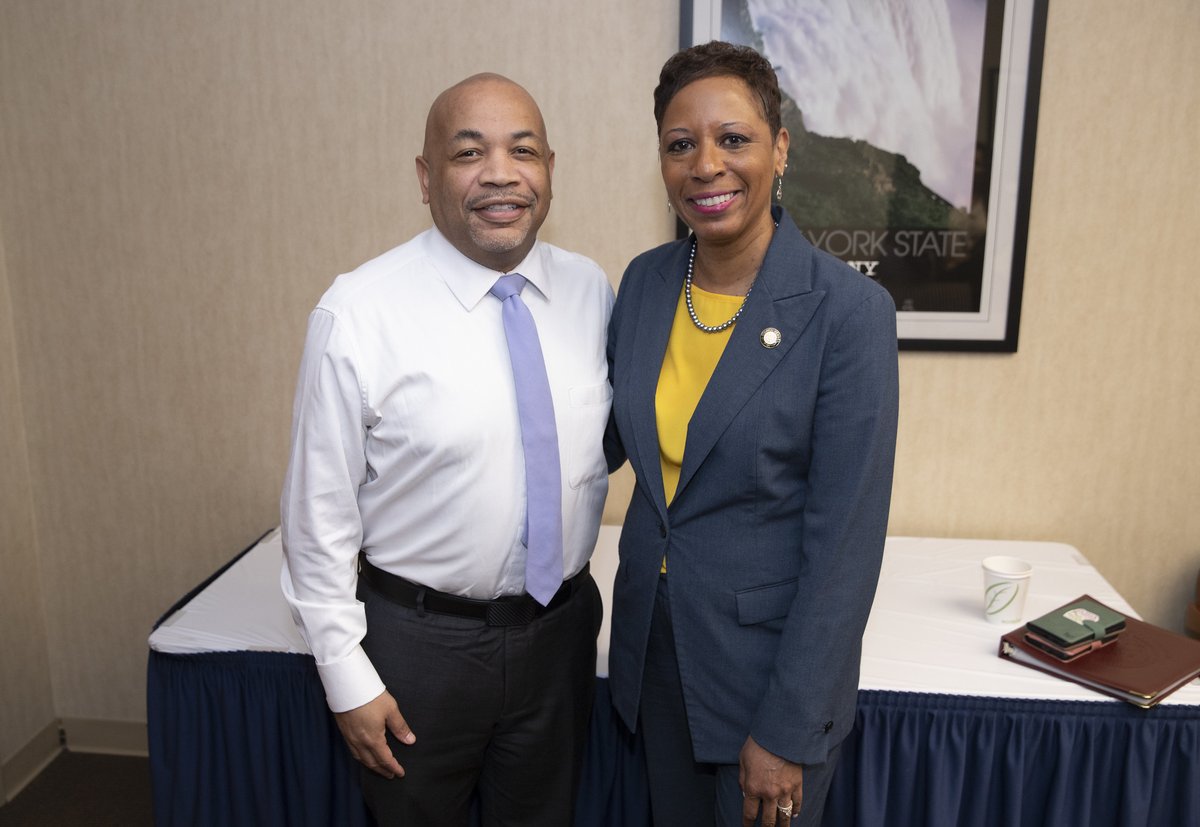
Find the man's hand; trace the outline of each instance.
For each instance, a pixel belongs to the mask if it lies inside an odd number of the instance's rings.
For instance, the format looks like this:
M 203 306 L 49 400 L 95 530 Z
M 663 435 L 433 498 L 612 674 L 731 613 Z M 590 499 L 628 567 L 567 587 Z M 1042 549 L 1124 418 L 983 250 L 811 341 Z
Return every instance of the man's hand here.
M 354 758 L 367 768 L 387 778 L 405 775 L 404 771 L 390 750 L 386 738 L 386 732 L 390 731 L 401 743 L 410 744 L 415 743 L 415 737 L 400 712 L 392 696 L 386 691 L 373 700 L 359 707 L 340 713 L 335 713 L 335 720 Z
M 743 813 L 743 827 L 753 827 L 761 807 L 762 827 L 788 827 L 791 818 L 799 814 L 802 802 L 803 784 L 803 768 L 769 752 L 757 744 L 752 737 L 748 737 L 740 753 L 739 779 L 744 796 Z

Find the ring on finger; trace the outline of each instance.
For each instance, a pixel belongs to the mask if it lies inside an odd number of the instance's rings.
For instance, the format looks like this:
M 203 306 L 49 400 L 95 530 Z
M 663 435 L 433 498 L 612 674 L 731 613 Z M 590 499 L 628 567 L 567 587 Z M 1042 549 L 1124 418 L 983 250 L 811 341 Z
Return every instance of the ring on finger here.
M 786 816 L 790 817 L 792 814 L 793 806 L 793 802 L 789 800 L 786 804 L 777 802 L 777 808 L 779 812 Z

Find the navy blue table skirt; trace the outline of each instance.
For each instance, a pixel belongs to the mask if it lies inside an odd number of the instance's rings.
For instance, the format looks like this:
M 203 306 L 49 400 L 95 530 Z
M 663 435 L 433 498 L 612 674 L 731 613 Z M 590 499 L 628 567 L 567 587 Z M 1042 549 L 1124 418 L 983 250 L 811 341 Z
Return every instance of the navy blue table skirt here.
M 1041 701 L 862 691 L 856 727 L 846 743 L 826 811 L 826 827 L 940 827 L 1075 827 L 1200 827 L 1200 707 L 1161 707 L 1146 711 L 1122 703 Z M 151 652 L 148 683 L 149 736 L 156 823 L 161 827 L 186 825 L 355 827 L 372 823 L 358 795 L 356 768 L 327 710 L 311 656 L 252 652 L 173 655 Z M 641 827 L 650 823 L 643 751 L 612 714 L 606 680 L 599 679 L 577 815 L 581 827 Z
M 824 825 L 907 825 L 931 827 L 1073 827 L 1077 825 L 1123 827 L 1200 827 L 1200 706 L 1168 706 L 1145 710 L 1121 702 L 1036 701 L 861 690 L 856 726 L 846 743 L 827 806 Z
M 242 827 L 356 827 L 373 824 L 359 793 L 356 767 L 328 710 L 312 656 L 295 654 L 250 652 L 179 655 L 151 652 L 148 671 L 148 711 L 150 756 L 156 824 L 160 827 Z M 650 823 L 644 756 L 640 743 L 617 721 L 609 700 L 607 680 L 598 679 L 575 823 L 581 827 L 644 826 Z

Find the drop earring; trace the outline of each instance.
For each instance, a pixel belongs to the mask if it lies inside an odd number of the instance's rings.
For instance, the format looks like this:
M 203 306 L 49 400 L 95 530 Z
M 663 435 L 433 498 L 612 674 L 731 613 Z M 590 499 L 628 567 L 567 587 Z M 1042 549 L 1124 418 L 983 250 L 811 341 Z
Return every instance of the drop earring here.
M 778 178 L 778 182 L 776 191 L 775 195 L 777 201 L 781 201 L 782 197 L 783 187 L 782 188 L 783 181 L 782 174 Z

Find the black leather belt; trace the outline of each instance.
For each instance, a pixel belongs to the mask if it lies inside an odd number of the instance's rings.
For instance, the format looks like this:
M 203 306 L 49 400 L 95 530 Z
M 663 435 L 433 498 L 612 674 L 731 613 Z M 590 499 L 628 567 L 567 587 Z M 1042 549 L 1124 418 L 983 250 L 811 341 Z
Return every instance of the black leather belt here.
M 374 591 L 390 601 L 405 607 L 436 613 L 483 620 L 490 626 L 506 626 L 523 625 L 566 603 L 586 580 L 591 564 L 586 564 L 577 574 L 565 581 L 548 604 L 544 607 L 528 595 L 509 596 L 488 600 L 471 599 L 436 591 L 375 567 L 364 556 L 360 556 L 360 575 Z

